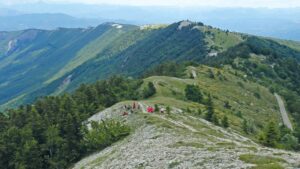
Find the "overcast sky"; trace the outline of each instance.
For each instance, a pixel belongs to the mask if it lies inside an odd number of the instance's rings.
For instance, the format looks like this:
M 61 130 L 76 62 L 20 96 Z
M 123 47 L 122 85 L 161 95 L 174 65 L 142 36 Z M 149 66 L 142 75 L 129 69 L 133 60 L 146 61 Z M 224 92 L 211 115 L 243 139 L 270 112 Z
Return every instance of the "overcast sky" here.
M 98 4 L 109 4 L 128 5 L 147 6 L 151 5 L 160 6 L 202 6 L 225 7 L 258 7 L 279 8 L 300 7 L 300 0 L 0 0 L 0 4 L 12 5 L 16 4 L 29 3 L 41 2 L 52 3 L 75 3 Z

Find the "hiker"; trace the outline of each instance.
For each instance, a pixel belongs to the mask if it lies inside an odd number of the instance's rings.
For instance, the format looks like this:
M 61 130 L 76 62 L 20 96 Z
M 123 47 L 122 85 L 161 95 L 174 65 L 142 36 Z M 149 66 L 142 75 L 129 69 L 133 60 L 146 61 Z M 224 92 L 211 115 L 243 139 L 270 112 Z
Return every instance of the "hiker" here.
M 147 108 L 147 112 L 149 113 L 153 113 L 154 112 L 154 108 L 150 106 Z

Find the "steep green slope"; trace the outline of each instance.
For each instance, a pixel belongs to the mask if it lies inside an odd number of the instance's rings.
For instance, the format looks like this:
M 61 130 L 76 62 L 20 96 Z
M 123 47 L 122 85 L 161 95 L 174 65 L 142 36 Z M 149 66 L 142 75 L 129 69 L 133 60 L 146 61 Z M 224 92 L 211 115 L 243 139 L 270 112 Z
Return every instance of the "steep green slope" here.
M 131 39 L 129 31 L 135 30 L 135 26 L 122 25 L 118 24 L 112 24 L 112 26 L 116 29 L 110 29 L 96 38 L 96 39 L 86 44 L 76 55 L 76 56 L 61 69 L 52 78 L 47 81 L 47 83 L 49 83 L 59 78 L 89 60 L 95 58 L 93 57 L 97 57 L 97 59 L 104 59 L 111 56 L 106 56 L 98 53 L 104 52 L 108 52 L 104 50 L 110 49 L 111 50 L 111 54 L 109 55 L 113 55 L 113 52 L 117 52 L 119 50 L 123 50 L 136 41 L 138 40 L 135 40 L 143 37 L 143 35 L 142 34 L 138 35 L 131 35 L 132 37 Z M 119 39 L 122 38 L 121 40 Z M 101 56 L 99 57 L 96 56 Z
M 4 103 L 13 98 L 41 88 L 48 81 L 60 70 L 71 69 L 75 66 L 80 64 L 90 58 L 83 56 L 82 51 L 90 53 L 92 58 L 94 54 L 88 51 L 94 51 L 96 47 L 93 44 L 105 43 L 108 39 L 114 40 L 112 36 L 116 37 L 125 32 L 136 27 L 132 26 L 127 26 L 121 31 L 110 24 L 103 24 L 98 27 L 89 29 L 60 29 L 52 31 L 32 30 L 27 30 L 19 33 L 20 35 L 13 37 L 7 43 L 6 37 L 2 42 L 7 44 L 8 48 L 5 54 L 2 54 L 0 68 L 1 66 L 0 74 L 1 88 L 0 103 Z M 102 39 L 101 43 L 98 39 Z

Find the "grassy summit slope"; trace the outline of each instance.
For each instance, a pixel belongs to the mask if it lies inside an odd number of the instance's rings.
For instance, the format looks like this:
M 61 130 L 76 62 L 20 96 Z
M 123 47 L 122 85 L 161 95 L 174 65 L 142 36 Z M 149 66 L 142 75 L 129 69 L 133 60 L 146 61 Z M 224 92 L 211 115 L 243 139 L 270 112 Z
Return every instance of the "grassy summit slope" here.
M 156 76 L 147 78 L 145 81 L 152 81 L 157 89 L 157 92 L 151 100 L 159 102 L 166 101 L 171 106 L 174 99 L 180 100 L 186 102 L 184 90 L 187 84 L 190 84 L 199 86 L 201 91 L 206 98 L 210 94 L 214 100 L 215 107 L 220 116 L 228 115 L 233 127 L 237 129 L 241 129 L 243 119 L 252 119 L 257 127 L 264 127 L 269 120 L 274 120 L 280 123 L 280 116 L 278 106 L 274 96 L 266 87 L 251 81 L 247 79 L 242 72 L 236 72 L 232 68 L 226 67 L 221 69 L 208 67 L 203 65 L 199 67 L 189 67 L 187 72 L 195 71 L 197 76 L 195 79 L 190 79 L 187 74 L 188 79 L 184 79 L 172 77 L 168 77 Z M 190 107 L 194 112 L 198 112 L 198 108 L 202 109 L 204 115 L 205 110 L 204 105 L 192 103 L 195 105 Z M 182 106 L 179 104 L 175 104 L 183 109 L 187 109 L 190 106 Z M 228 102 L 231 108 L 226 108 L 225 103 Z M 212 71 L 215 77 L 213 78 L 209 77 Z
M 153 82 L 156 89 L 156 94 L 148 99 L 135 102 L 141 107 L 137 111 L 126 116 L 121 116 L 124 111 L 124 105 L 132 105 L 133 101 L 121 102 L 89 118 L 89 120 L 98 121 L 109 118 L 113 118 L 123 121 L 131 126 L 135 130 L 129 137 L 99 152 L 85 158 L 75 164 L 73 168 L 118 168 L 122 167 L 135 168 L 253 168 L 295 168 L 299 167 L 300 154 L 262 147 L 256 143 L 256 138 L 254 135 L 250 136 L 254 141 L 242 135 L 242 119 L 252 119 L 257 133 L 269 122 L 273 120 L 279 123 L 280 119 L 279 112 L 275 98 L 268 89 L 257 83 L 251 82 L 246 78 L 242 72 L 235 73 L 232 68 L 227 67 L 219 69 L 205 66 L 193 67 L 187 67 L 184 77 L 152 76 L 144 79 L 144 84 L 141 88 L 141 90 L 147 86 L 148 82 Z M 217 116 L 221 117 L 225 115 L 229 117 L 230 128 L 226 129 L 218 127 L 203 119 L 206 112 L 206 105 L 189 101 L 185 99 L 185 88 L 187 84 L 198 85 L 205 98 L 209 94 L 212 96 Z M 153 106 L 157 105 L 161 108 L 170 107 L 170 114 L 156 112 L 152 114 L 146 112 L 147 106 Z M 230 110 L 223 105 L 227 100 L 231 106 Z M 196 72 L 196 78 L 190 78 L 190 74 L 194 71 Z M 215 78 L 211 78 L 211 72 L 214 72 Z M 241 116 L 235 113 L 241 111 Z M 203 114 L 198 114 L 200 109 Z M 255 93 L 259 93 L 259 97 Z

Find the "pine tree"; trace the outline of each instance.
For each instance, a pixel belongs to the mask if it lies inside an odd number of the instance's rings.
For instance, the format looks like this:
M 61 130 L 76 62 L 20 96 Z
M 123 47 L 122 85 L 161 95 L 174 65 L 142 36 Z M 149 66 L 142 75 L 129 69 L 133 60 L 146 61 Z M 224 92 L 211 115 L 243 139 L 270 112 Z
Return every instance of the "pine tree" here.
M 215 77 L 214 73 L 212 69 L 210 69 L 208 70 L 209 78 L 210 78 L 214 79 Z
M 44 145 L 49 157 L 48 157 L 47 161 L 48 165 L 49 165 L 54 168 L 60 168 L 59 160 L 64 160 L 59 158 L 60 157 L 60 153 L 59 150 L 61 150 L 61 146 L 64 145 L 64 139 L 60 137 L 58 127 L 53 125 L 54 126 L 49 126 L 47 130 L 45 131 L 46 143 L 45 145 Z
M 300 142 L 300 126 L 296 126 L 294 133 L 295 137 L 297 137 Z M 299 144 L 299 146 L 300 146 L 300 145 Z
M 228 119 L 229 118 L 225 115 L 222 120 L 222 125 L 224 128 L 228 128 L 229 126 Z
M 0 132 L 4 131 L 6 128 L 7 126 L 8 128 L 8 119 L 5 115 L 0 112 Z
M 212 118 L 212 122 L 216 125 L 220 125 L 219 119 L 217 115 L 215 113 Z
M 206 105 L 207 112 L 205 118 L 205 119 L 211 122 L 213 121 L 214 113 L 214 111 L 212 99 L 210 95 L 209 95 Z
M 149 82 L 147 87 L 148 88 L 144 89 L 143 96 L 144 94 L 144 98 L 148 98 L 152 96 L 156 93 L 156 89 L 153 83 L 154 82 Z
M 195 102 L 201 103 L 203 98 L 202 93 L 200 91 L 199 87 L 194 85 L 187 85 L 185 89 L 185 96 L 187 99 L 188 100 Z
M 236 117 L 237 116 L 241 118 L 243 117 L 242 113 L 243 112 L 239 111 L 236 113 Z
M 248 134 L 249 134 L 248 125 L 248 123 L 246 119 L 244 119 L 242 124 L 242 128 L 245 133 Z
M 155 112 L 159 112 L 159 107 L 156 103 L 154 106 L 154 110 Z
M 277 143 L 279 135 L 278 128 L 277 128 L 275 123 L 272 121 L 268 124 L 265 134 L 265 145 L 271 147 L 275 147 Z
M 197 114 L 198 112 L 199 117 L 202 113 L 202 110 L 199 108 Z
M 187 107 L 186 111 L 187 113 L 191 113 L 191 111 L 189 107 Z
M 228 101 L 225 101 L 224 106 L 226 109 L 231 109 L 232 106 L 230 105 Z
M 170 114 L 171 112 L 171 110 L 169 106 L 167 106 L 166 109 L 167 114 Z

